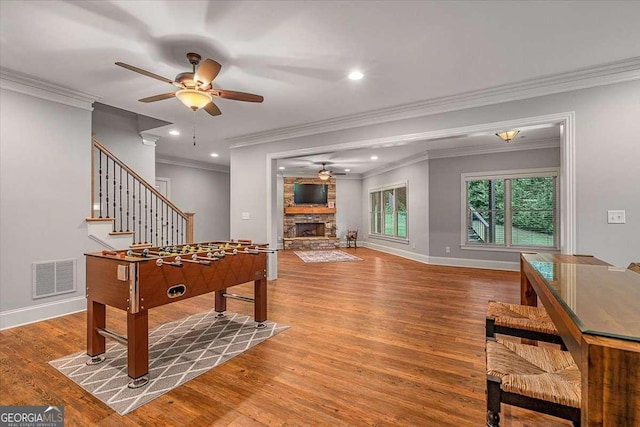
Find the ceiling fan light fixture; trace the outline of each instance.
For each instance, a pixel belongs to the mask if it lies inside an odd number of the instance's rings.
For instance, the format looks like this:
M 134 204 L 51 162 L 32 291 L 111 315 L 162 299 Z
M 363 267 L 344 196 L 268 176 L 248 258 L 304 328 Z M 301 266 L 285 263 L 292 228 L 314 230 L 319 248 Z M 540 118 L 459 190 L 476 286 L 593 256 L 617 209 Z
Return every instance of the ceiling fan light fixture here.
M 212 96 L 208 93 L 200 91 L 193 89 L 183 89 L 176 92 L 176 97 L 186 106 L 190 108 L 195 111 L 204 107 L 212 101 Z
M 326 181 L 330 179 L 331 177 L 331 172 L 328 170 L 322 169 L 324 170 L 319 171 L 318 174 L 318 178 L 323 181 Z
M 512 140 L 521 132 L 518 130 L 507 130 L 509 131 L 504 131 L 494 134 L 497 136 L 505 142 L 509 143 Z

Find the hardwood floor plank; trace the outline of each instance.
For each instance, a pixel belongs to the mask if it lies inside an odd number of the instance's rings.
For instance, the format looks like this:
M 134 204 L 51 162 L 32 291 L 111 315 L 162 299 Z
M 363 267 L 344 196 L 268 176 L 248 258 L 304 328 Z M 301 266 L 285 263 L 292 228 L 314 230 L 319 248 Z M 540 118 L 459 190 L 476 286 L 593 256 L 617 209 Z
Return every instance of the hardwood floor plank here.
M 364 259 L 356 262 L 305 264 L 291 251 L 279 251 L 279 279 L 269 283 L 268 318 L 291 328 L 123 417 L 117 414 L 48 365 L 48 361 L 86 349 L 85 313 L 79 313 L 0 332 L 0 405 L 64 405 L 67 426 L 155 426 L 159 425 L 220 426 L 477 426 L 485 424 L 485 393 L 484 319 L 488 300 L 519 302 L 520 277 L 516 272 L 448 267 L 424 264 L 364 248 L 344 250 Z M 214 308 L 212 293 L 154 309 L 149 312 L 149 328 Z M 536 413 L 503 406 L 502 427 L 567 426 L 571 423 Z M 117 310 L 107 308 L 108 329 L 126 334 L 126 314 Z M 252 305 L 229 299 L 228 310 L 252 316 Z M 234 288 L 234 293 L 252 295 L 252 282 Z

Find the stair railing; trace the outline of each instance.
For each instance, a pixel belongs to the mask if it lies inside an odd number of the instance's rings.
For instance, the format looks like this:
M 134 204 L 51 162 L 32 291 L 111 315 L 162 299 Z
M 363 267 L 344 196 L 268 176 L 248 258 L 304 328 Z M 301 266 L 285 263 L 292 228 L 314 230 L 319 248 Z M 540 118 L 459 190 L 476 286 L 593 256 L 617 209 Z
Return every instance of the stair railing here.
M 92 142 L 92 203 L 91 218 L 113 219 L 113 234 L 133 234 L 133 245 L 170 246 L 193 242 L 194 213 L 183 212 L 151 185 L 125 164 L 94 138 Z
M 476 209 L 469 205 L 468 207 L 469 209 L 470 219 L 469 223 L 470 227 L 474 232 L 480 241 L 484 243 L 487 242 L 487 238 L 489 237 L 489 224 L 484 218 Z

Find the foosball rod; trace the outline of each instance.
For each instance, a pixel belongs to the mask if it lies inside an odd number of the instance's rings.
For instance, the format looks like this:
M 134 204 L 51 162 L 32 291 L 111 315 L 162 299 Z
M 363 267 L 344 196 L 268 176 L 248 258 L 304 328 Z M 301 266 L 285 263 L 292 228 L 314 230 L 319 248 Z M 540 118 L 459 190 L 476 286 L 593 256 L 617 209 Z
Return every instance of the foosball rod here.
M 198 256 L 196 253 L 192 254 L 191 259 L 193 260 L 210 261 L 208 262 L 214 261 L 218 261 L 219 257 L 216 257 L 212 255 L 211 257 L 206 257 Z
M 180 263 L 185 262 L 198 264 L 203 265 L 211 265 L 211 260 L 201 261 L 197 260 L 193 260 L 184 258 L 181 258 L 179 255 L 175 257 L 174 262 Z
M 183 267 L 183 264 L 180 262 L 164 262 L 163 258 L 157 258 L 156 261 L 156 265 L 160 267 L 164 265 L 181 268 Z
M 248 253 L 253 253 L 251 252 L 258 253 L 275 253 L 278 251 L 274 249 L 264 248 L 259 248 L 253 249 L 249 248 L 245 248 L 244 251 L 239 251 L 239 253 L 243 253 L 241 252 Z
M 255 299 L 250 297 L 235 294 L 227 293 L 223 293 L 223 297 L 233 299 L 239 300 L 252 303 L 255 303 Z
M 100 335 L 114 340 L 121 344 L 126 346 L 128 341 L 126 337 L 120 335 L 112 332 L 103 328 L 97 328 L 97 333 Z

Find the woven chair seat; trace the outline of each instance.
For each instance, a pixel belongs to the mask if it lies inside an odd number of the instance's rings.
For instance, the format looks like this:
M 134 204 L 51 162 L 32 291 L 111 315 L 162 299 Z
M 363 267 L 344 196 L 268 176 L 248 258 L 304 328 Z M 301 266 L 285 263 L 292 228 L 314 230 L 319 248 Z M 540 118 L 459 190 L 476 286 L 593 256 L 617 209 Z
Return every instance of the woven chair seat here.
M 640 262 L 632 262 L 627 268 L 632 271 L 639 273 L 640 273 Z
M 500 388 L 504 391 L 576 408 L 580 408 L 581 398 L 581 379 L 580 372 L 569 352 L 556 349 L 540 347 L 508 341 L 489 341 L 487 343 L 487 375 L 500 379 Z
M 495 319 L 495 325 L 544 333 L 558 335 L 558 331 L 544 308 L 499 302 L 494 301 L 490 301 L 488 305 L 487 316 Z

